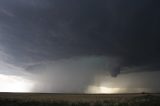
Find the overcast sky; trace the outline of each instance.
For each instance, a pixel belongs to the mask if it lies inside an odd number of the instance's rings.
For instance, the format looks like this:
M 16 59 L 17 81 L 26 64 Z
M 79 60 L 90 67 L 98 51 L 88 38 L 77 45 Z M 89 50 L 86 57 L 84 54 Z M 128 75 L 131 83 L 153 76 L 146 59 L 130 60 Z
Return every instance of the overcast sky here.
M 160 91 L 160 83 L 158 82 L 160 79 L 160 14 L 160 2 L 156 0 L 0 0 L 0 74 L 10 78 L 13 76 L 28 80 L 27 83 L 32 83 L 32 88 L 28 91 L 37 92 L 80 92 L 99 93 L 98 87 L 121 88 L 121 92 L 140 92 L 144 91 L 151 92 L 155 92 Z M 0 84 L 3 83 L 6 81 L 1 81 Z

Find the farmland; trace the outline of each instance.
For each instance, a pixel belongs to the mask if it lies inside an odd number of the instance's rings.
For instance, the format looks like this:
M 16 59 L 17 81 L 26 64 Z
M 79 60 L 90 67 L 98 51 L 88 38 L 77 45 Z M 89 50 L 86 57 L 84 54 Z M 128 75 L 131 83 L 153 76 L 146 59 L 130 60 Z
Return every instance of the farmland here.
M 0 93 L 0 106 L 160 106 L 160 94 L 58 94 L 40 93 Z

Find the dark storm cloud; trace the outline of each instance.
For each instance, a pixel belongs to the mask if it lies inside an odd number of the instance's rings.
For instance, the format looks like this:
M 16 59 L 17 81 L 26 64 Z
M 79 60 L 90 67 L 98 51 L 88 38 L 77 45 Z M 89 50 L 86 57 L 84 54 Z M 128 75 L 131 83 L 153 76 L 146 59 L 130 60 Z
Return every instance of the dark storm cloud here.
M 25 0 L 18 0 L 10 2 L 6 0 L 7 1 L 1 1 L 1 34 L 1 45 L 7 48 L 7 52 L 16 57 L 19 57 L 16 62 L 21 61 L 25 62 L 32 61 L 36 61 L 60 58 L 63 58 L 75 56 L 98 55 L 111 56 L 109 55 L 116 56 L 122 58 L 127 65 L 132 65 L 136 64 L 140 65 L 151 64 L 147 62 L 159 62 L 159 52 L 159 20 L 160 14 L 158 13 L 159 9 L 156 1 L 143 0 L 141 1 L 133 1 L 107 0 L 95 1 L 97 0 L 89 1 L 75 1 L 71 0 L 69 1 L 61 0 L 47 1 L 39 0 L 41 1 L 34 0 L 29 2 Z
M 0 50 L 8 56 L 3 61 L 24 68 L 29 71 L 41 72 L 48 69 L 46 67 L 53 71 L 53 66 L 57 61 L 62 67 L 66 67 L 66 62 L 64 65 L 58 62 L 62 60 L 67 60 L 70 62 L 74 61 L 81 65 L 76 66 L 80 68 L 84 60 L 78 59 L 81 57 L 92 63 L 88 57 L 93 57 L 92 61 L 100 61 L 103 65 L 96 64 L 95 66 L 102 68 L 103 72 L 110 71 L 112 76 L 117 76 L 125 68 L 139 67 L 151 71 L 160 69 L 159 65 L 160 63 L 160 45 L 159 41 L 160 27 L 160 13 L 159 2 L 155 0 L 134 0 L 130 1 L 126 0 L 78 0 L 30 0 L 32 1 L 24 0 L 16 0 L 12 1 L 8 0 L 0 0 Z M 92 65 L 88 65 L 84 70 L 88 69 L 93 71 L 93 77 L 99 70 Z M 76 69 L 71 67 L 71 71 L 66 71 L 69 73 Z M 80 72 L 84 74 L 87 72 L 82 70 Z M 46 65 L 46 64 L 51 62 L 50 66 Z M 93 67 L 98 70 L 92 70 Z M 99 57 L 99 60 L 95 59 Z

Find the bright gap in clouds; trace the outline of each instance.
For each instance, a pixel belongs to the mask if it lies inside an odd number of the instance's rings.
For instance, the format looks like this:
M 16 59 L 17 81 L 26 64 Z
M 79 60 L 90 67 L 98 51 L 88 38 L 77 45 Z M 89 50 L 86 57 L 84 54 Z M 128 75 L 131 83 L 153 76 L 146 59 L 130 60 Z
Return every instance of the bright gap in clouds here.
M 0 92 L 31 92 L 32 86 L 33 88 L 33 82 L 27 79 L 22 78 L 22 77 L 10 75 L 6 75 L 0 74 Z
M 87 93 L 104 93 L 108 94 L 119 93 L 119 91 L 122 89 L 120 88 L 115 88 L 103 86 L 89 86 Z

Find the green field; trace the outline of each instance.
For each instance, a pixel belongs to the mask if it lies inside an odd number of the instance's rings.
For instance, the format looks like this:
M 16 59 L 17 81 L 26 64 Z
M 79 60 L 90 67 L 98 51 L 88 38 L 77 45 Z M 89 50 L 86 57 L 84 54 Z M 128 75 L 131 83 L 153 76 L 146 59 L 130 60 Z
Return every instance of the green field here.
M 38 93 L 0 93 L 0 106 L 160 106 L 160 94 L 50 94 L 44 93 L 46 94 Z

